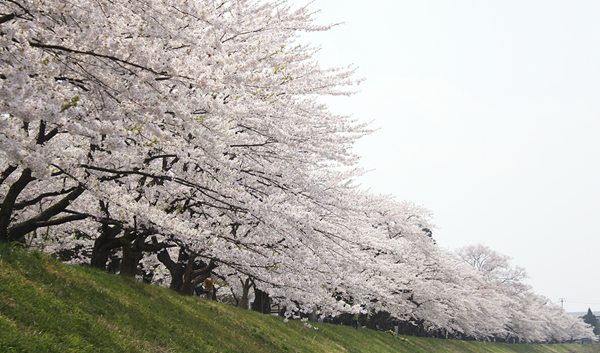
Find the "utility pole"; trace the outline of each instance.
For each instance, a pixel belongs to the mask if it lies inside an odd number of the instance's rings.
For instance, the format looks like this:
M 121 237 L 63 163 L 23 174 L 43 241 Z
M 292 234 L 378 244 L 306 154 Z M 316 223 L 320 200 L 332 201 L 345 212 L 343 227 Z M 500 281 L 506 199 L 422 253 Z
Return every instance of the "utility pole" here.
M 565 310 L 564 309 L 564 303 L 566 299 L 567 298 L 559 298 L 559 300 L 561 304 L 561 309 Z

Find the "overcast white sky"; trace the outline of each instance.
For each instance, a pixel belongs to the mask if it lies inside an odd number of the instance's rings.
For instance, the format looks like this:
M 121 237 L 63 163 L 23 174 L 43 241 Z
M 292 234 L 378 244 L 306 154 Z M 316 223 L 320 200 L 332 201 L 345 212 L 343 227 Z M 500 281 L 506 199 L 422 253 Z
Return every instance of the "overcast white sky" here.
M 590 306 L 600 314 L 600 213 L 600 1 L 505 0 L 499 1 L 471 0 L 378 0 L 368 1 L 316 0 L 309 7 L 322 12 L 317 15 L 320 23 L 346 22 L 331 32 L 308 35 L 309 41 L 323 47 L 317 58 L 326 66 L 355 64 L 366 81 L 356 96 L 330 101 L 334 112 L 350 113 L 362 120 L 371 121 L 377 132 L 361 141 L 356 150 L 363 157 L 362 166 L 372 170 L 361 182 L 374 191 L 393 194 L 399 199 L 413 201 L 433 210 L 437 227 L 434 236 L 441 246 L 450 249 L 479 242 L 512 257 L 515 263 L 526 268 L 536 291 L 557 302 L 560 297 L 566 298 L 565 310 L 584 311 Z

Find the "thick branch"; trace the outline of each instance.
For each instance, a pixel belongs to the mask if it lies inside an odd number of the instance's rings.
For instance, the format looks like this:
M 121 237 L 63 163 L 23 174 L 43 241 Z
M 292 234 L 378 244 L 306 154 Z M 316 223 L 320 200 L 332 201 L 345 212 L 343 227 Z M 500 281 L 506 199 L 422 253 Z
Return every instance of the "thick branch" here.
M 11 165 L 9 165 L 2 173 L 0 176 L 0 186 L 17 168 L 17 166 Z
M 46 124 L 44 120 L 41 120 L 39 125 L 39 129 L 38 134 L 36 138 L 36 143 L 40 145 L 42 145 L 46 142 L 50 140 L 52 138 L 58 133 L 58 129 L 56 128 L 52 129 L 50 132 L 46 133 Z
M 22 173 L 17 181 L 11 185 L 0 208 L 0 241 L 9 241 L 9 231 L 8 226 L 9 226 L 16 199 L 23 190 L 33 179 L 31 170 L 27 168 Z
M 160 262 L 164 264 L 171 273 L 175 271 L 175 267 L 178 265 L 171 259 L 169 252 L 165 248 L 157 254 L 157 257 Z
M 194 277 L 194 278 L 193 282 L 197 284 L 198 283 L 208 277 L 213 270 L 218 267 L 214 259 L 211 259 L 208 265 L 205 266 L 199 269 L 194 270 L 192 273 Z M 198 281 L 198 278 L 202 278 L 202 280 Z
M 79 186 L 72 191 L 60 200 L 37 215 L 25 221 L 16 224 L 8 229 L 8 235 L 9 239 L 21 239 L 24 235 L 38 227 L 34 225 L 50 220 L 53 216 L 57 215 L 63 211 L 69 206 L 71 202 L 78 198 L 85 190 L 83 187 Z
M 43 193 L 30 200 L 21 202 L 15 204 L 13 209 L 15 210 L 19 210 L 29 206 L 37 204 L 39 202 L 45 198 L 50 197 L 63 195 L 72 191 L 76 188 L 74 187 L 69 189 L 52 192 Z
M 162 242 L 160 243 L 144 243 L 140 245 L 140 251 L 153 253 L 162 252 L 162 250 L 173 247 L 174 247 L 178 246 L 174 244 L 170 244 Z
M 37 228 L 52 226 L 58 225 L 74 221 L 82 220 L 87 218 L 86 215 L 80 214 L 78 215 L 71 215 L 53 219 L 46 221 L 39 222 L 35 223 L 35 227 L 30 230 L 31 231 L 32 231 Z
M 0 24 L 10 21 L 17 17 L 16 16 L 14 13 L 10 13 L 10 14 L 5 15 L 1 17 L 0 18 Z

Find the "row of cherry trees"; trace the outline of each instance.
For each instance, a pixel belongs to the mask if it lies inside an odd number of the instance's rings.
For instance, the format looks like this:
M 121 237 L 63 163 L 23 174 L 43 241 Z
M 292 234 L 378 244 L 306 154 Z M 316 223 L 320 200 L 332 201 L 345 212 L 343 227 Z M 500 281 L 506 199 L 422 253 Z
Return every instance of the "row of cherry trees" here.
M 328 30 L 328 26 L 316 25 L 308 8 L 293 8 L 284 1 L 239 1 L 10 0 L 0 3 L 0 241 L 14 241 L 40 247 L 65 259 L 161 283 L 188 295 L 209 276 L 217 277 L 229 288 L 240 306 L 246 306 L 252 289 L 285 307 L 289 313 L 301 311 L 329 315 L 345 312 L 387 312 L 397 318 L 423 327 L 480 339 L 493 337 L 528 341 L 561 340 L 590 335 L 589 330 L 523 286 L 519 280 L 504 281 L 493 273 L 483 274 L 436 247 L 431 237 L 428 211 L 363 191 L 351 181 L 360 173 L 350 149 L 356 140 L 369 132 L 368 127 L 348 117 L 332 114 L 317 98 L 327 95 L 348 95 L 359 81 L 353 78 L 353 68 L 323 69 L 313 58 L 315 49 L 298 41 L 299 32 Z

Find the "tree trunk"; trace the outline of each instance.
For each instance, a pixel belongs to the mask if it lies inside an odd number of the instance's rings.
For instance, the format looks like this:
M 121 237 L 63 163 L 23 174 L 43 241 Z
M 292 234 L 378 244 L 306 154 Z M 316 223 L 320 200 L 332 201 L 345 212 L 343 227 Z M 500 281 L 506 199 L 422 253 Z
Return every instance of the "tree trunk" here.
M 167 267 L 172 277 L 170 287 L 171 289 L 184 295 L 193 295 L 196 287 L 207 278 L 211 276 L 212 270 L 217 267 L 215 263 L 212 259 L 209 264 L 196 260 L 198 256 L 196 254 L 190 253 L 183 248 L 180 248 L 179 256 L 177 262 L 174 262 L 166 250 L 161 251 L 158 255 L 158 259 Z
M 214 260 L 212 260 L 207 264 L 203 261 L 196 261 L 198 256 L 195 254 L 191 254 L 188 261 L 183 277 L 183 281 L 181 293 L 185 295 L 193 295 L 195 288 L 207 279 L 211 277 L 213 269 L 217 267 Z M 207 299 L 211 299 L 214 298 L 214 293 L 210 293 L 213 295 L 207 295 Z
M 126 276 L 133 277 L 137 274 L 138 265 L 141 260 L 143 256 L 143 252 L 139 249 L 138 238 L 132 243 L 126 240 L 123 242 L 122 251 L 122 258 L 120 266 L 120 275 Z
M 255 299 L 253 303 L 252 304 L 252 310 L 263 313 L 270 313 L 271 309 L 271 300 L 269 294 L 255 287 Z
M 185 269 L 182 265 L 178 264 L 178 266 L 172 271 L 170 271 L 172 277 L 171 282 L 169 288 L 177 292 L 181 292 L 182 291 L 183 281 L 183 274 Z
M 112 250 L 120 246 L 121 242 L 116 237 L 121 231 L 122 227 L 119 225 L 110 225 L 106 223 L 101 226 L 101 234 L 94 242 L 91 257 L 91 266 L 105 270 Z
M 171 276 L 171 282 L 169 288 L 177 292 L 181 292 L 183 281 L 183 275 L 185 270 L 185 266 L 184 266 L 187 262 L 188 255 L 184 248 L 180 248 L 177 262 L 173 261 L 170 256 L 166 249 L 162 250 L 157 256 L 160 262 L 163 263 L 168 270 Z
M 126 276 L 136 276 L 138 273 L 138 267 L 142 259 L 145 252 L 156 253 L 158 254 L 168 247 L 170 246 L 165 243 L 159 243 L 155 237 L 152 237 L 152 243 L 146 243 L 147 237 L 154 233 L 153 231 L 148 229 L 137 229 L 135 230 L 127 230 L 121 239 L 122 247 L 122 258 L 120 266 L 120 274 Z
M 249 309 L 249 291 L 252 285 L 251 284 L 251 280 L 252 279 L 248 278 L 246 280 L 242 282 L 240 279 L 240 281 L 242 284 L 242 295 L 240 300 L 238 304 L 238 307 L 245 309 Z
M 102 269 L 106 269 L 107 263 L 109 259 L 110 255 L 112 249 L 104 245 L 103 241 L 100 237 L 94 242 L 94 246 L 92 252 L 90 263 L 91 266 L 97 268 Z
M 193 275 L 196 255 L 190 253 L 183 275 L 183 279 L 182 283 L 181 292 L 183 295 L 187 295 L 192 296 L 195 288 Z

